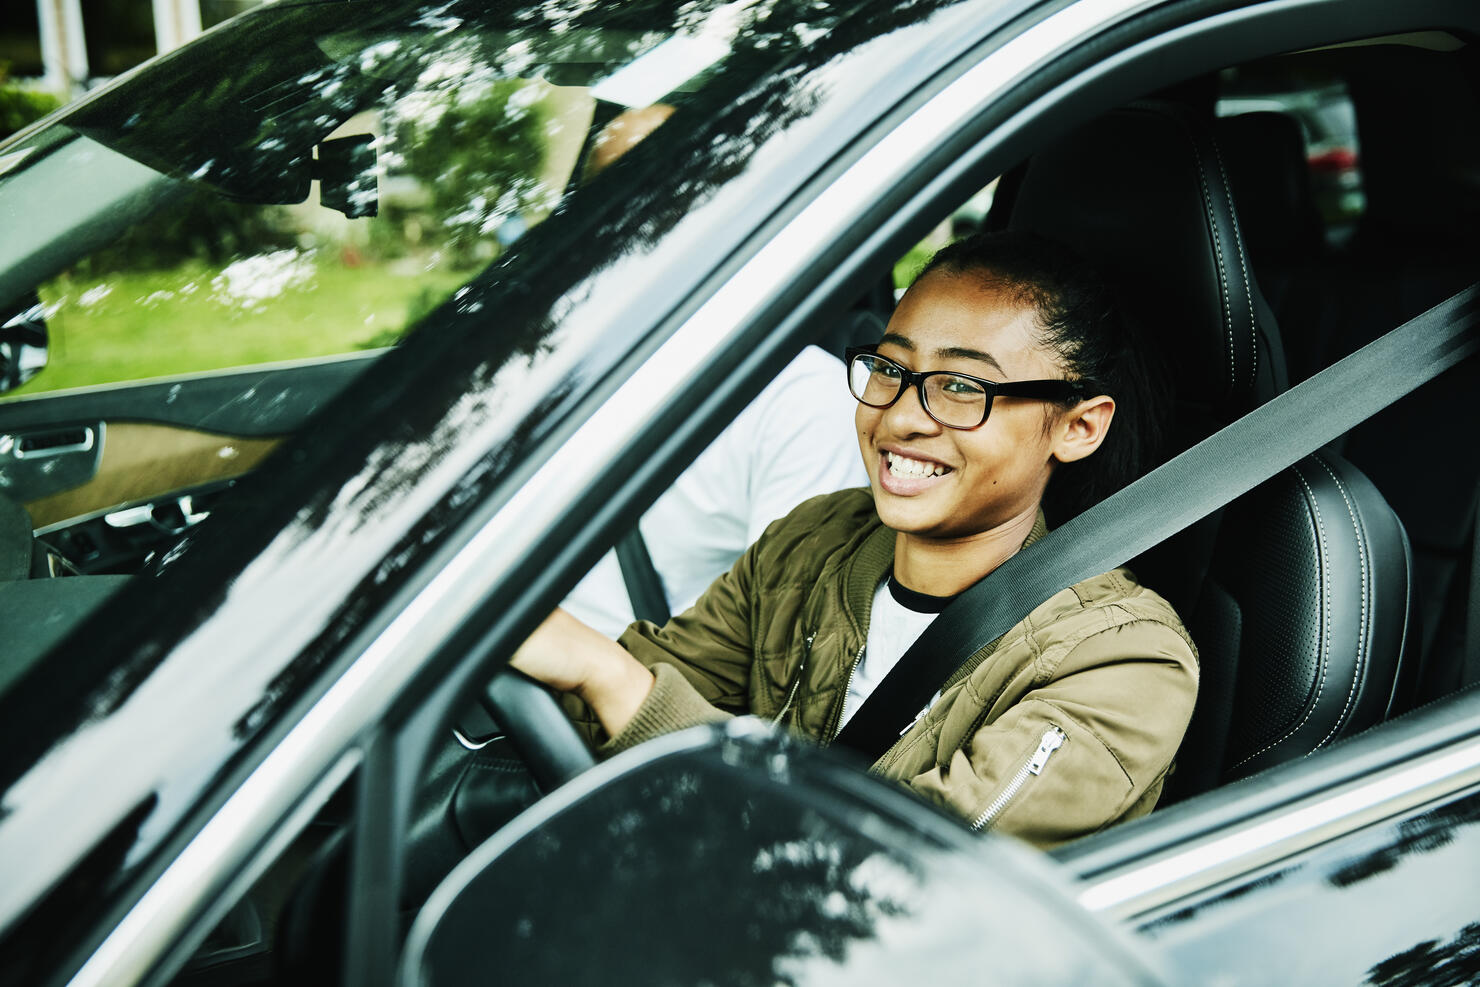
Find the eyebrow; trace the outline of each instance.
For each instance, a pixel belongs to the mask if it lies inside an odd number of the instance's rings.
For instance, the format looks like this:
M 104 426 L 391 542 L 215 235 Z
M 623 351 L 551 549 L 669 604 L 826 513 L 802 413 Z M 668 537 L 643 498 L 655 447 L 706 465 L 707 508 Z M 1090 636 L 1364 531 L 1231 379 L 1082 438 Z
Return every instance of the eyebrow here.
M 945 359 L 967 359 L 985 363 L 1002 375 L 1006 375 L 1005 371 L 992 355 L 987 352 L 967 347 L 944 347 L 934 351 L 934 356 Z M 917 349 L 913 341 L 906 337 L 897 333 L 885 333 L 879 344 L 892 344 L 913 352 Z

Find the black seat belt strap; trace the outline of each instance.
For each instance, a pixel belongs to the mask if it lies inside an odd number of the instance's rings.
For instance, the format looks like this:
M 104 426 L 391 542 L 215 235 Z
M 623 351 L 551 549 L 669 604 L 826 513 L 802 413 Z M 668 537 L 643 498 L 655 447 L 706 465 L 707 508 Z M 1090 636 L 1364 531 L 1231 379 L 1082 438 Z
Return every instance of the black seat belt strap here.
M 615 551 L 635 617 L 639 620 L 648 620 L 661 625 L 667 622 L 671 615 L 660 577 L 653 563 L 638 526 L 634 525 L 616 544 Z
M 1342 434 L 1428 380 L 1480 350 L 1480 285 L 1473 285 L 1274 398 L 1059 527 L 962 593 L 919 637 L 833 740 L 875 759 L 887 751 L 952 674 L 975 652 L 995 641 L 1056 592 L 1122 564 L 1215 511 Z

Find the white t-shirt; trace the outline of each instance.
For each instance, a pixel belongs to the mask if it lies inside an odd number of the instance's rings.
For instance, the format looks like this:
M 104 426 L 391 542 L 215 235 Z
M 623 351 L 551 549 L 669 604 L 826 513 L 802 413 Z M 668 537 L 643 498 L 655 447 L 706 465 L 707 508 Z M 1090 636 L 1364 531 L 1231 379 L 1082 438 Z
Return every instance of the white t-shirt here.
M 934 620 L 952 598 L 933 597 L 911 591 L 899 584 L 891 575 L 877 587 L 872 603 L 868 635 L 863 656 L 850 680 L 839 725 L 840 730 L 898 662 L 905 652 Z M 938 690 L 925 708 L 929 708 L 940 694 Z
M 770 523 L 812 496 L 867 484 L 854 425 L 855 401 L 848 391 L 842 362 L 816 346 L 808 346 L 785 368 L 675 482 L 640 520 L 639 527 L 674 614 L 684 611 L 741 556 Z M 619 635 L 634 618 L 616 554 L 609 552 L 593 567 L 562 604 L 573 615 L 611 637 Z

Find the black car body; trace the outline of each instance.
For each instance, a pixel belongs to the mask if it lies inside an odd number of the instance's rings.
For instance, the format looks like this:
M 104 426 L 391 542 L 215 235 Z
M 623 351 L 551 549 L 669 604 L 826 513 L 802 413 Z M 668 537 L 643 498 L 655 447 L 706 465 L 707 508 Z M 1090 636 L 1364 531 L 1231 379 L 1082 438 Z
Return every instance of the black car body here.
M 1449 370 L 1408 397 L 1404 374 L 1319 372 L 1475 280 L 1480 13 L 1460 0 L 1131 0 L 506 6 L 450 3 L 276 3 L 236 19 L 0 145 L 0 291 L 10 383 L 33 382 L 0 405 L 0 490 L 27 509 L 21 567 L 0 585 L 0 617 L 14 646 L 0 682 L 0 980 L 21 983 L 431 982 L 465 978 L 742 983 L 898 982 L 877 945 L 926 977 L 1154 982 L 1458 982 L 1473 976 L 1480 901 L 1471 889 L 1480 752 L 1472 605 L 1474 331 L 1440 347 Z M 1260 140 L 1228 153 L 1229 201 L 1207 200 L 1207 222 L 1252 269 L 1217 261 L 1231 353 L 1250 362 L 1247 408 L 1219 393 L 1186 404 L 1184 446 L 1212 434 L 1199 489 L 1255 487 L 1248 452 L 1220 435 L 1306 435 L 1302 379 L 1370 402 L 1331 410 L 1332 434 L 1293 451 L 1289 463 L 1333 439 L 1394 509 L 1404 589 L 1395 628 L 1368 593 L 1392 557 L 1319 558 L 1311 594 L 1269 578 L 1256 557 L 1252 602 L 1231 592 L 1233 623 L 1284 622 L 1258 650 L 1278 658 L 1308 631 L 1319 654 L 1348 649 L 1359 665 L 1347 705 L 1367 716 L 1232 771 L 1184 752 L 1184 777 L 1209 776 L 1153 815 L 1033 859 L 991 840 L 975 842 L 942 817 L 831 756 L 751 726 L 677 738 L 600 765 L 485 837 L 458 799 L 478 740 L 468 713 L 515 645 L 643 508 L 806 341 L 836 341 L 888 316 L 890 267 L 962 203 L 1003 175 L 987 225 L 1021 221 L 1034 179 L 1019 166 L 1053 150 L 1086 227 L 1104 211 L 1111 244 L 1181 220 L 1114 210 L 1144 173 L 1113 168 L 1119 126 L 1151 97 L 1212 132 L 1218 90 L 1330 91 L 1333 76 L 1350 92 L 1361 134 L 1365 211 L 1354 234 L 1327 235 L 1290 172 L 1274 172 Z M 87 348 L 86 325 L 118 293 L 127 344 L 98 357 L 105 369 L 167 321 L 182 326 L 145 364 L 202 342 L 202 364 L 35 391 Z M 581 174 L 582 149 L 617 108 L 662 98 L 678 106 L 672 119 L 605 173 Z M 212 356 L 251 337 L 263 311 L 300 290 L 318 301 L 280 320 L 306 339 L 328 322 L 352 327 L 331 350 Z M 753 898 L 785 903 L 743 947 L 664 930 L 729 887 L 731 923 Z M 1163 511 L 1216 542 L 1195 504 L 1162 486 L 1152 510 L 1103 517 L 1112 565 L 1142 554 L 1140 518 Z M 517 697 L 535 726 L 508 727 L 530 761 L 561 764 L 554 707 Z M 1182 312 L 1187 252 L 1170 243 L 1134 288 Z M 670 76 L 645 97 L 587 92 L 648 56 Z M 773 827 L 759 834 L 681 794 L 691 785 L 740 799 Z M 600 853 L 569 850 L 580 834 L 622 817 L 590 844 L 641 862 L 605 896 Z M 564 168 L 549 166 L 567 117 L 531 79 L 586 100 Z M 821 849 L 793 874 L 733 865 L 799 842 Z M 358 302 L 414 260 L 391 325 Z M 1248 716 L 1237 668 L 1200 702 Z M 1236 339 L 1233 299 L 1280 334 Z M 1322 589 L 1343 568 L 1361 574 L 1359 605 Z M 519 157 L 538 101 L 547 157 Z M 344 231 L 378 211 L 396 245 Z M 703 43 L 697 60 L 653 53 L 675 37 Z M 196 322 L 202 293 L 224 306 L 218 321 Z M 896 873 L 896 884 L 855 878 L 867 867 Z M 1379 668 L 1419 669 L 1390 689 Z M 33 375 L 43 327 L 51 364 Z M 189 275 L 151 289 L 163 268 Z

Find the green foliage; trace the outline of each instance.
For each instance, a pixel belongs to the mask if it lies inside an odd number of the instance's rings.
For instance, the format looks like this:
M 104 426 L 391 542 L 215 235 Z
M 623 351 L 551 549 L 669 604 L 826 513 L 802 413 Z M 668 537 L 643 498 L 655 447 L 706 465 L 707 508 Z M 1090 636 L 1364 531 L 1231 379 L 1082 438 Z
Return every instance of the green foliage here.
M 896 291 L 901 291 L 908 288 L 920 271 L 933 255 L 939 245 L 931 241 L 924 241 L 911 248 L 893 267 L 893 280 Z
M 8 78 L 8 65 L 0 64 L 0 140 L 10 135 L 61 106 L 62 100 L 50 93 L 22 87 Z
M 433 232 L 461 265 L 476 262 L 478 246 L 488 243 L 504 222 L 535 206 L 548 194 L 538 177 L 546 154 L 543 117 L 526 84 L 514 79 L 468 83 L 436 93 L 436 102 L 420 105 L 418 116 L 402 118 L 397 135 L 403 171 L 419 181 L 429 197 L 427 208 Z
M 235 258 L 293 246 L 297 239 L 281 208 L 233 202 L 202 186 L 192 186 L 168 208 L 160 209 L 130 229 L 123 237 L 79 262 L 78 272 L 89 277 L 117 271 L 167 270 L 189 261 L 202 261 L 219 268 Z

